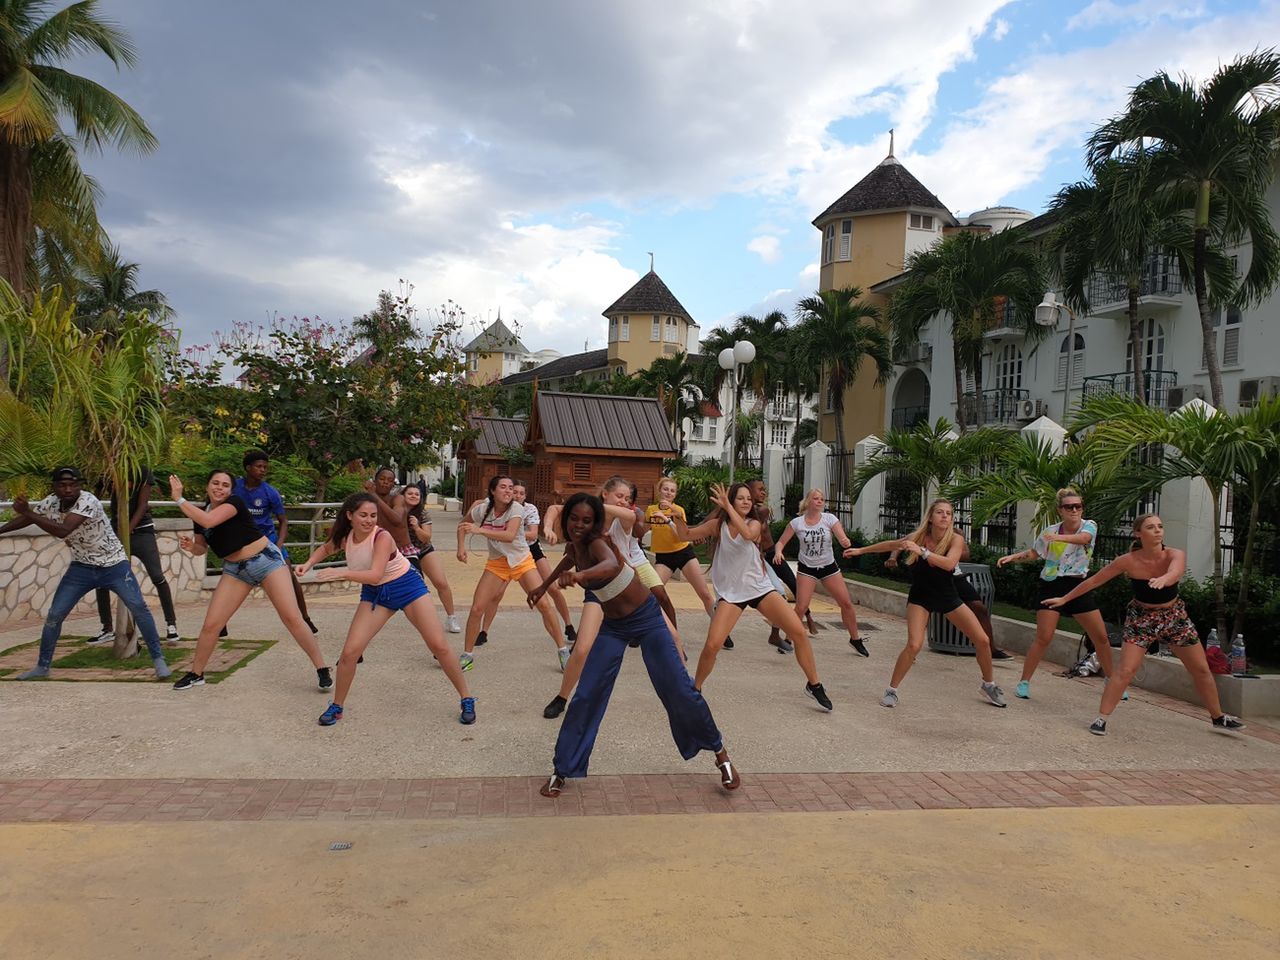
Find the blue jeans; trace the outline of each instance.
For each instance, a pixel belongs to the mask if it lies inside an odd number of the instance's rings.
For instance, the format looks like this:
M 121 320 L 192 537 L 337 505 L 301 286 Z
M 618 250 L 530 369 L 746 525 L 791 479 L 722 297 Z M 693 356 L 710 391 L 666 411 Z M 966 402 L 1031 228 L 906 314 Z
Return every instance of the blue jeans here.
M 45 669 L 51 665 L 63 622 L 82 598 L 96 589 L 103 588 L 116 593 L 123 601 L 135 620 L 152 659 L 163 657 L 160 641 L 153 618 L 131 569 L 130 563 L 126 560 L 111 566 L 99 567 L 72 562 L 55 591 L 41 634 L 38 665 Z
M 259 587 L 272 572 L 286 565 L 284 558 L 279 548 L 272 543 L 257 554 L 241 561 L 224 561 L 223 575 L 229 576 L 252 587 Z
M 554 754 L 554 772 L 565 778 L 585 777 L 594 743 L 630 639 L 640 639 L 642 658 L 652 683 L 667 713 L 674 742 L 683 759 L 690 760 L 702 750 L 719 752 L 723 741 L 704 698 L 693 686 L 656 599 L 651 595 L 636 611 L 622 619 L 605 618 L 587 659 L 580 679 L 561 726 Z

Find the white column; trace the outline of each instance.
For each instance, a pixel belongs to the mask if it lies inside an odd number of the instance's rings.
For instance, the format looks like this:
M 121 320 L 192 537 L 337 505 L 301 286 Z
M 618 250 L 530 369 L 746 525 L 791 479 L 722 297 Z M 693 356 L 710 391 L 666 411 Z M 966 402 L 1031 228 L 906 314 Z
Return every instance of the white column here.
M 1160 495 L 1160 515 L 1165 527 L 1165 539 L 1167 544 L 1185 549 L 1187 556 L 1187 572 L 1199 581 L 1212 574 L 1214 538 L 1218 535 L 1218 523 L 1214 513 L 1208 485 L 1201 478 L 1181 478 L 1165 484 Z
M 763 463 L 763 476 L 768 492 L 768 504 L 775 517 L 781 517 L 784 504 L 784 497 L 787 479 L 784 466 L 785 451 L 778 447 L 771 447 L 764 450 Z
M 1066 429 L 1048 416 L 1042 416 L 1019 430 L 1023 437 L 1044 441 L 1054 453 L 1061 453 L 1065 448 L 1067 433 Z M 1017 538 L 1015 549 L 1020 549 L 1029 546 L 1040 532 L 1035 520 L 1036 506 L 1032 503 L 1024 501 L 1019 503 L 1016 510 Z
M 815 488 L 828 491 L 828 458 L 831 448 L 820 440 L 816 440 L 804 449 L 804 487 L 806 491 Z
M 863 489 L 854 507 L 855 527 L 871 538 L 880 532 L 880 517 L 884 493 L 884 475 L 880 474 L 867 483 Z M 885 448 L 884 442 L 878 437 L 869 436 L 857 442 L 854 447 L 854 461 L 855 469 L 863 466 Z

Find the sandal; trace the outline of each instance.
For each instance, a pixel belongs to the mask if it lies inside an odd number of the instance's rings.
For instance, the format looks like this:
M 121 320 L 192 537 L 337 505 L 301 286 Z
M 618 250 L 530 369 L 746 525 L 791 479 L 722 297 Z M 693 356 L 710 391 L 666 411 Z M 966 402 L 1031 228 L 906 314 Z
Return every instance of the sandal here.
M 548 798 L 555 798 L 560 795 L 565 784 L 565 778 L 553 773 L 546 784 L 544 784 L 540 790 L 541 795 Z
M 729 790 L 734 790 L 741 786 L 741 779 L 730 759 L 726 758 L 723 762 L 717 762 L 716 765 L 721 774 L 721 784 L 724 789 Z

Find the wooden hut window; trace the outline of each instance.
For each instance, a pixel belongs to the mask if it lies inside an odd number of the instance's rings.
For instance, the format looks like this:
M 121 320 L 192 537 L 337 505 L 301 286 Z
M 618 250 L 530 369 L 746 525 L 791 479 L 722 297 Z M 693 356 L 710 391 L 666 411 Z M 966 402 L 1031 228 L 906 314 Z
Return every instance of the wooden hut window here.
M 576 482 L 589 482 L 591 479 L 591 465 L 589 461 L 576 461 L 572 463 L 572 479 Z

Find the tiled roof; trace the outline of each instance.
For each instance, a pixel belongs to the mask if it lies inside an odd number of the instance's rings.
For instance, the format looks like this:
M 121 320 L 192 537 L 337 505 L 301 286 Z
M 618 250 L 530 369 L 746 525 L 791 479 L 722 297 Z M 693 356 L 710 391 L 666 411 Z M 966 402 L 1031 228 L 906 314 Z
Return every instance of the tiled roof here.
M 540 380 L 555 379 L 603 369 L 607 367 L 608 349 L 601 349 L 560 357 L 540 366 L 510 375 L 498 381 L 500 385 L 507 386 Z
M 1049 211 L 1015 226 L 1012 228 L 1029 238 L 1036 236 L 1056 226 L 1061 214 L 1056 211 Z
M 832 215 L 901 209 L 911 207 L 943 211 L 950 222 L 955 220 L 941 201 L 907 170 L 896 158 L 889 156 L 877 166 L 852 188 L 832 204 L 812 222 L 815 226 Z
M 690 315 L 655 272 L 651 270 L 602 313 L 606 316 L 623 313 L 677 315 L 690 319 Z
M 472 417 L 469 421 L 471 426 L 480 430 L 479 434 L 471 441 L 478 454 L 486 456 L 501 456 L 504 450 L 514 448 L 522 448 L 526 437 L 527 421 L 520 419 L 488 417 Z
M 537 394 L 534 415 L 537 424 L 535 434 L 550 447 L 575 447 L 671 455 L 676 453 L 668 422 L 656 399 L 592 394 L 576 394 L 542 391 Z
M 512 352 L 522 354 L 529 354 L 528 350 L 499 317 L 465 347 L 463 352 Z

